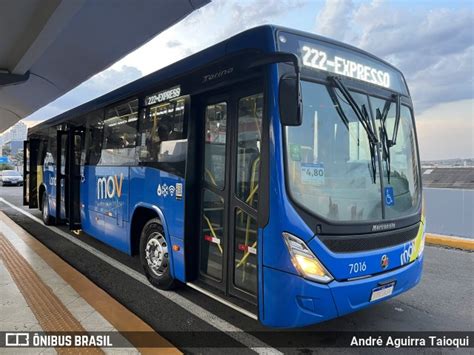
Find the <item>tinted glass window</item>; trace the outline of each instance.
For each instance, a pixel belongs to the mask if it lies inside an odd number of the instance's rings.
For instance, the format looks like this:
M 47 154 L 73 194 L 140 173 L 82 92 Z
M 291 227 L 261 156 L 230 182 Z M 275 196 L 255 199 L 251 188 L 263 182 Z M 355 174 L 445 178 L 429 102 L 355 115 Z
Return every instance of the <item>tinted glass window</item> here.
M 258 229 L 256 219 L 246 213 L 240 209 L 236 209 L 235 220 L 234 271 L 234 284 L 239 288 L 248 291 L 253 294 L 257 294 L 257 249 Z
M 86 123 L 86 127 L 84 139 L 84 148 L 81 158 L 81 165 L 97 165 L 100 159 L 101 155 L 102 146 L 103 138 L 103 112 L 104 111 L 101 110 L 88 114 L 84 119 Z
M 372 170 L 370 149 L 366 132 L 348 104 L 340 100 L 342 111 L 338 110 L 327 88 L 323 85 L 302 81 L 303 104 L 303 124 L 296 127 L 287 127 L 287 170 L 289 187 L 292 197 L 306 208 L 325 218 L 338 221 L 358 221 L 377 220 L 382 218 L 379 172 Z M 354 98 L 359 106 L 368 106 L 368 97 L 354 92 Z M 345 125 L 340 112 L 344 113 L 349 122 Z M 336 95 L 341 96 L 337 90 Z
M 336 90 L 333 95 L 330 87 L 303 81 L 302 90 L 304 107 L 302 125 L 297 127 L 287 127 L 287 172 L 289 187 L 292 197 L 305 208 L 325 218 L 338 221 L 370 221 L 403 217 L 416 212 L 420 198 L 420 181 L 413 119 L 409 108 L 402 105 L 397 142 L 387 150 L 374 148 L 373 153 L 375 165 L 373 164 L 368 134 L 340 92 Z M 366 109 L 375 127 L 375 134 L 382 144 L 388 144 L 387 139 L 392 139 L 395 121 L 395 102 L 354 92 L 350 93 L 361 110 Z M 377 162 L 381 157 L 382 180 Z M 381 112 L 386 112 L 386 118 L 382 120 Z
M 67 145 L 67 135 L 65 134 L 61 134 L 60 139 L 61 139 L 60 146 L 60 174 L 65 175 L 66 173 L 66 165 Z
M 187 145 L 186 118 L 186 98 L 182 97 L 176 99 L 150 106 L 143 110 L 140 121 L 140 127 L 138 153 L 140 162 L 156 164 L 158 168 L 180 175 L 184 174 Z
M 208 189 L 205 189 L 203 195 L 203 206 L 201 238 L 201 258 L 200 267 L 202 272 L 218 280 L 222 280 L 222 264 L 224 253 L 224 248 L 223 239 L 225 235 L 224 232 L 224 215 L 225 217 L 224 200 L 222 197 Z
M 103 139 L 102 151 L 99 165 L 127 165 L 136 163 L 135 152 L 137 131 L 138 109 L 138 98 L 110 108 L 105 111 Z
M 53 171 L 54 169 L 56 159 L 57 149 L 57 130 L 54 126 L 54 128 L 50 128 L 48 131 L 48 139 L 45 156 L 43 165 L 45 170 Z
M 223 102 L 221 103 L 214 104 L 206 106 L 205 121 L 205 181 L 222 190 L 224 187 L 226 155 L 226 138 L 227 116 L 227 104 Z
M 238 114 L 239 112 L 238 120 L 237 157 L 236 196 L 243 201 L 256 209 L 258 205 L 259 172 L 260 162 L 263 101 L 263 93 L 250 96 L 239 99 Z
M 419 203 L 420 195 L 420 185 L 418 155 L 416 148 L 415 134 L 411 112 L 408 107 L 402 105 L 401 108 L 399 125 L 397 133 L 396 144 L 388 148 L 383 153 L 383 180 L 385 188 L 393 189 L 393 199 L 392 203 L 386 204 L 386 219 L 397 218 L 411 213 L 415 213 Z M 381 137 L 383 136 L 383 129 L 385 128 L 388 139 L 392 139 L 395 124 L 396 110 L 396 103 L 390 101 L 372 97 L 371 101 L 374 117 L 376 117 L 376 124 Z M 386 104 L 390 105 L 384 123 L 382 117 L 383 110 Z

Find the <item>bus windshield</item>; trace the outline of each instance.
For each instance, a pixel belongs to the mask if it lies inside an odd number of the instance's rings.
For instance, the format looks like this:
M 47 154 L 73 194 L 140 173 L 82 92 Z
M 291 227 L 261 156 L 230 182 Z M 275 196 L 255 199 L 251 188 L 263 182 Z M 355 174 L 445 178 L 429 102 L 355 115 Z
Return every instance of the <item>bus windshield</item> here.
M 397 140 L 395 145 L 383 150 L 370 142 L 370 136 L 352 108 L 338 89 L 321 84 L 302 81 L 303 119 L 301 126 L 286 128 L 287 172 L 289 192 L 295 202 L 311 212 L 326 219 L 334 221 L 372 221 L 399 218 L 415 213 L 419 205 L 420 193 L 420 181 L 413 120 L 410 109 L 401 105 Z M 367 109 L 369 119 L 373 122 L 374 132 L 379 142 L 393 135 L 396 113 L 395 102 L 351 91 L 351 96 L 359 107 Z M 381 112 L 385 113 L 383 121 L 382 118 Z

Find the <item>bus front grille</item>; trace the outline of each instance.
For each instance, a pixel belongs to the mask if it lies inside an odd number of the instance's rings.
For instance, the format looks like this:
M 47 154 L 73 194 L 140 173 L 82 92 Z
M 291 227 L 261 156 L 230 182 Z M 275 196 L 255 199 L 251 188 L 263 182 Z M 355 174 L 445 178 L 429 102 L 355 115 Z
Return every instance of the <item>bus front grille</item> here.
M 413 240 L 416 236 L 420 226 L 420 222 L 415 224 L 401 229 L 382 232 L 380 233 L 361 234 L 355 235 L 323 235 L 317 236 L 324 244 L 329 249 L 334 252 L 355 252 L 379 249 L 401 244 Z

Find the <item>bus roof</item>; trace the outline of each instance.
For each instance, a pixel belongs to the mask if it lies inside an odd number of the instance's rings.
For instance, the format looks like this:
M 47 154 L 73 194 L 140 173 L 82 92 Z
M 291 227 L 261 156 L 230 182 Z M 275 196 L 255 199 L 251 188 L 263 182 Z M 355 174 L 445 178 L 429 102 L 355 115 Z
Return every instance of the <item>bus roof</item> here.
M 92 100 L 62 113 L 39 124 L 29 129 L 28 134 L 37 132 L 45 128 L 61 124 L 72 118 L 81 116 L 95 110 L 100 109 L 127 98 L 136 93 L 151 89 L 159 82 L 165 81 L 194 70 L 216 61 L 225 56 L 247 49 L 255 49 L 265 53 L 269 53 L 277 51 L 275 40 L 277 32 L 282 31 L 311 38 L 320 41 L 328 43 L 357 52 L 372 58 L 392 68 L 404 76 L 397 68 L 372 54 L 345 43 L 311 33 L 301 31 L 274 25 L 263 25 L 246 30 L 179 61 L 156 71 Z

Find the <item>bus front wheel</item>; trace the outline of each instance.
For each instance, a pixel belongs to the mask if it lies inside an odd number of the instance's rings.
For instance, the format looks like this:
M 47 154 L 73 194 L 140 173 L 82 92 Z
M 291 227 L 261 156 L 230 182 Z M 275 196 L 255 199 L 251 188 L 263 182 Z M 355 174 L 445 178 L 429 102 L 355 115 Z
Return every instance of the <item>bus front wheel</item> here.
M 164 230 L 160 220 L 158 218 L 154 218 L 146 223 L 142 231 L 140 241 L 140 259 L 146 275 L 151 284 L 158 288 L 166 290 L 174 288 L 176 286 L 176 282 L 171 275 L 170 269 L 169 258 L 170 258 L 169 247 L 164 234 Z

